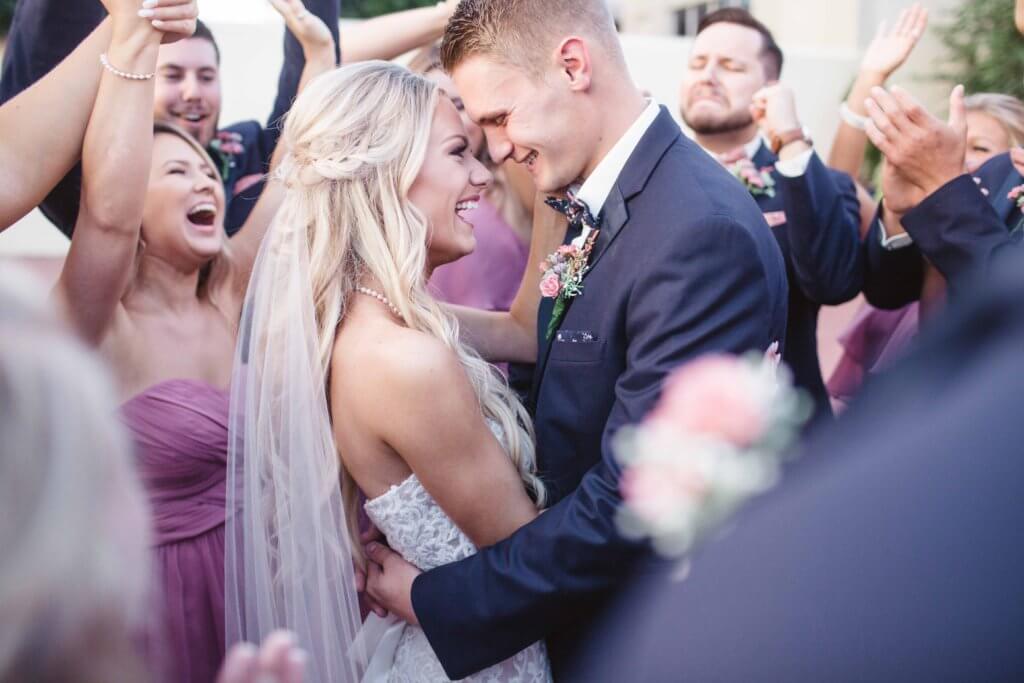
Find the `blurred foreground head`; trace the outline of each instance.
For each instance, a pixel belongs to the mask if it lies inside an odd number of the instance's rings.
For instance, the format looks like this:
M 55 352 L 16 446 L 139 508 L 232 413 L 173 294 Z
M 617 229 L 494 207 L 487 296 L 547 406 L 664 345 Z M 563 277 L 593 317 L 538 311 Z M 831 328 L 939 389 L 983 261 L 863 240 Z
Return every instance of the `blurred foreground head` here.
M 112 385 L 98 360 L 60 326 L 36 292 L 44 291 L 28 275 L 6 268 L 0 278 L 0 521 L 0 682 L 90 682 L 145 679 L 132 642 L 144 603 L 148 578 L 148 511 L 131 463 L 129 443 L 117 419 L 117 405 Z

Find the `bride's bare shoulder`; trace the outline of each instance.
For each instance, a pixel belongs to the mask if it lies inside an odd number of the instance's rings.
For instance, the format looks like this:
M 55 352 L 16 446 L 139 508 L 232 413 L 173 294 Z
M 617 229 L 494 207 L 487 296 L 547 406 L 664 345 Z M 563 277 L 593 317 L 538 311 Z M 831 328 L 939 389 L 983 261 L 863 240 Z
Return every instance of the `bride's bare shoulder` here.
M 394 325 L 381 325 L 360 329 L 357 334 L 338 333 L 332 356 L 332 386 L 338 380 L 365 397 L 376 397 L 393 405 L 435 397 L 447 387 L 467 383 L 468 379 L 455 351 L 440 340 L 426 333 Z

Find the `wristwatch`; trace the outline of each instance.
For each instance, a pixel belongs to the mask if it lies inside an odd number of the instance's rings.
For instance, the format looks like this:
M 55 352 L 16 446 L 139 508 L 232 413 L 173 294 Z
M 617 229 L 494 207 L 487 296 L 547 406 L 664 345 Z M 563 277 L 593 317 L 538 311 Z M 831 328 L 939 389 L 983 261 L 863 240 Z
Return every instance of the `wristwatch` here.
M 770 139 L 770 143 L 771 151 L 777 156 L 784 147 L 794 142 L 801 141 L 813 146 L 813 142 L 809 130 L 805 128 L 799 128 L 772 135 Z

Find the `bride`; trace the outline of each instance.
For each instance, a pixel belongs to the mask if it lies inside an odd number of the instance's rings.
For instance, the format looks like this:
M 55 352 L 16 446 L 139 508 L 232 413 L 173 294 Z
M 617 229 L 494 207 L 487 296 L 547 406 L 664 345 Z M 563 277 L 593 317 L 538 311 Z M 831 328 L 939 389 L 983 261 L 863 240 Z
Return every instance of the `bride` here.
M 277 173 L 288 192 L 263 247 L 248 292 L 233 378 L 228 492 L 227 615 L 229 641 L 259 639 L 275 628 L 291 628 L 309 653 L 309 680 L 322 683 L 355 680 L 434 681 L 447 679 L 422 630 L 396 621 L 371 652 L 362 633 L 352 567 L 364 561 L 357 539 L 362 492 L 365 513 L 402 557 L 424 570 L 462 558 L 507 537 L 539 514 L 546 492 L 536 472 L 530 417 L 498 373 L 460 340 L 458 323 L 425 290 L 431 270 L 473 251 L 472 210 L 492 178 L 475 156 L 456 107 L 433 83 L 396 65 L 374 62 L 343 67 L 308 84 L 287 117 L 282 140 L 288 152 Z M 474 681 L 549 681 L 551 676 L 543 643 L 536 643 L 508 660 L 470 678 Z M 534 316 L 538 299 L 537 270 L 530 267 L 513 309 Z M 531 261 L 540 262 L 558 236 L 535 236 Z

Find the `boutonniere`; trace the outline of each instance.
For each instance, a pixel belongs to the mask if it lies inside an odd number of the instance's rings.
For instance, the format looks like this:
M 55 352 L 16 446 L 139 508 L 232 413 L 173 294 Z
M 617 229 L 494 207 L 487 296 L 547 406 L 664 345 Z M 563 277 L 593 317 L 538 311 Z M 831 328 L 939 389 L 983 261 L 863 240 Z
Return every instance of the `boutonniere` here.
M 1008 199 L 1015 202 L 1016 207 L 1024 212 L 1024 184 L 1015 187 L 1010 190 L 1007 196 Z
M 670 558 L 680 558 L 732 516 L 746 501 L 772 487 L 781 475 L 783 460 L 800 427 L 810 414 L 810 401 L 793 386 L 788 370 L 779 364 L 778 345 L 773 345 L 763 357 L 714 354 L 701 357 L 680 368 L 666 380 L 661 398 L 650 415 L 639 424 L 622 428 L 612 440 L 614 455 L 623 465 L 620 487 L 624 501 L 616 515 L 620 531 L 629 538 L 650 540 L 658 553 Z
M 230 170 L 236 166 L 235 157 L 244 153 L 244 140 L 241 134 L 233 131 L 219 131 L 214 140 L 211 141 L 210 147 L 217 152 L 221 160 L 221 174 L 223 178 L 227 178 Z
M 539 265 L 543 274 L 540 283 L 540 290 L 543 297 L 556 299 L 546 334 L 546 338 L 550 340 L 564 313 L 569 300 L 581 294 L 583 289 L 582 280 L 589 267 L 588 261 L 599 231 L 585 226 L 581 235 L 570 244 L 561 246 Z
M 727 165 L 728 170 L 742 183 L 754 197 L 764 195 L 770 197 L 775 197 L 775 182 L 771 174 L 775 168 L 771 166 L 759 168 L 748 158 L 743 158 Z

